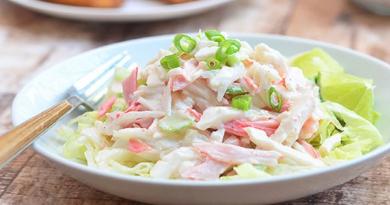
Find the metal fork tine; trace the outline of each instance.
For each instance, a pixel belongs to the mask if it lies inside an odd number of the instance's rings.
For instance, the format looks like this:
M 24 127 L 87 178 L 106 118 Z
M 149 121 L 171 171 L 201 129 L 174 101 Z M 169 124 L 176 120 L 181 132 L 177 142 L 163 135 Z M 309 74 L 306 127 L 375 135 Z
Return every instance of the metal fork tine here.
M 120 54 L 115 56 L 111 59 L 105 63 L 98 67 L 94 70 L 90 72 L 85 76 L 80 79 L 75 83 L 73 84 L 73 88 L 79 92 L 80 92 L 87 87 L 97 79 L 99 79 L 99 77 L 103 75 L 108 71 L 112 70 L 112 69 L 116 64 L 117 63 L 124 59 L 129 57 L 128 54 L 124 53 L 122 53 Z
M 91 86 L 90 92 L 91 94 L 89 98 L 88 97 L 88 102 L 94 106 L 96 106 L 104 97 L 107 92 L 107 84 L 112 78 L 112 76 L 108 75 L 107 76 L 107 77 L 100 79 L 98 79 L 102 81 L 92 86 L 96 88 L 92 88 Z M 115 65 L 118 67 L 122 67 L 128 69 L 133 66 L 135 65 L 130 63 L 130 58 L 125 58 L 122 60 L 117 64 Z
M 68 92 L 69 96 L 78 96 L 82 102 L 85 108 L 90 109 L 94 109 L 98 104 L 104 97 L 107 91 L 107 85 L 111 80 L 115 71 L 115 67 L 128 67 L 130 63 L 130 55 L 125 52 L 115 56 L 108 61 L 86 75 L 79 80 L 72 86 Z
M 81 103 L 85 108 L 90 110 L 95 109 L 98 104 L 104 97 L 107 92 L 107 85 L 111 80 L 115 72 L 114 68 L 121 67 L 128 67 L 130 64 L 130 55 L 126 52 L 124 52 L 115 56 L 83 77 L 75 83 L 73 85 L 68 91 L 68 96 L 76 96 L 76 99 L 79 99 L 79 103 Z
M 83 92 L 83 95 L 88 98 L 98 91 L 106 87 L 108 82 L 111 80 L 115 71 L 115 69 L 110 69 L 103 75 L 93 81 L 93 82 L 86 86 Z M 130 61 L 130 57 L 128 56 L 126 56 L 113 66 L 114 67 L 127 67 Z
M 104 98 L 108 90 L 109 89 L 105 88 L 100 90 L 98 91 L 100 92 L 95 93 L 95 95 L 88 100 L 89 104 L 91 104 L 90 106 L 96 107 Z
M 97 79 L 93 83 L 86 87 L 82 93 L 86 98 L 88 98 L 93 95 L 105 85 L 107 85 L 107 84 L 112 77 L 113 73 L 114 73 L 114 69 L 113 68 L 113 72 L 109 72 Z

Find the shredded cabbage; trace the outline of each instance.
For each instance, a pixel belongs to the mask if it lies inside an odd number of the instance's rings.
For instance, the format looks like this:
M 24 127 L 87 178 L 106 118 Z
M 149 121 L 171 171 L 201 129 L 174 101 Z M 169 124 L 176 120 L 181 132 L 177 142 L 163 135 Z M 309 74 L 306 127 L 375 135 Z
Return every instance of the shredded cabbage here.
M 242 164 L 233 168 L 233 169 L 236 173 L 236 175 L 228 176 L 224 176 L 220 178 L 223 179 L 228 180 L 235 179 L 250 179 L 259 178 L 270 177 L 271 175 L 266 172 L 265 169 L 267 167 L 253 165 L 248 163 L 243 163 L 245 164 Z
M 59 131 L 59 135 L 64 138 L 65 142 L 62 149 L 65 157 L 82 163 L 86 163 L 86 159 L 84 154 L 86 150 L 84 141 L 80 138 L 80 134 L 83 129 L 94 126 L 95 123 L 98 117 L 98 113 L 95 111 L 87 112 L 79 116 L 71 121 L 69 126 L 62 127 Z M 74 125 L 78 128 L 74 130 L 70 128 L 71 125 Z
M 184 53 L 178 51 L 177 43 L 185 47 L 184 42 L 177 42 L 167 49 L 162 51 L 143 68 L 133 65 L 128 68 L 117 68 L 106 95 L 106 100 L 97 111 L 87 112 L 71 121 L 68 125 L 58 131 L 64 141 L 62 149 L 64 157 L 97 169 L 106 170 L 130 175 L 154 178 L 200 180 L 227 180 L 263 178 L 320 168 L 364 155 L 382 144 L 381 135 L 372 123 L 378 119 L 378 115 L 373 108 L 373 85 L 371 80 L 364 79 L 345 73 L 343 68 L 329 55 L 321 49 L 314 49 L 297 56 L 289 63 L 281 53 L 262 43 L 252 48 L 248 43 L 234 39 L 230 39 L 224 34 L 214 30 L 212 32 L 222 42 L 214 42 L 203 31 L 193 38 L 189 36 L 194 47 Z M 163 62 L 167 56 L 173 56 L 177 61 L 174 69 L 167 71 Z M 270 103 L 268 94 L 271 89 L 277 90 L 279 104 Z M 210 67 L 221 67 L 210 71 Z M 209 59 L 223 60 L 214 62 Z
M 79 131 L 85 128 L 92 127 L 94 126 L 99 116 L 97 111 L 89 111 L 91 112 L 86 112 L 83 114 L 79 116 L 71 121 L 70 120 L 70 124 L 74 124 L 77 126 L 77 130 L 79 130 Z
M 275 176 L 280 175 L 284 175 L 293 173 L 309 171 L 310 170 L 315 168 L 306 166 L 298 165 L 283 163 L 281 163 L 274 167 L 271 167 L 267 169 L 268 173 Z

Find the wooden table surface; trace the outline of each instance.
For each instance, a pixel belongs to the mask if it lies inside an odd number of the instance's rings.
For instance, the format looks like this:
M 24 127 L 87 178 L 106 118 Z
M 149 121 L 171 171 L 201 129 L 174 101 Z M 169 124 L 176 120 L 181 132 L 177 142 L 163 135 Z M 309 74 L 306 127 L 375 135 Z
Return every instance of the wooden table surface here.
M 11 113 L 10 108 L 12 100 L 19 89 L 37 73 L 56 63 L 89 49 L 115 42 L 146 36 L 180 32 L 193 32 L 201 28 L 218 28 L 225 31 L 240 32 L 270 33 L 303 37 L 320 40 L 352 48 L 390 62 L 390 17 L 380 17 L 367 12 L 357 7 L 347 0 L 329 0 L 325 1 L 305 0 L 243 0 L 201 15 L 180 19 L 149 23 L 111 24 L 76 22 L 49 17 L 26 10 L 1 0 L 0 5 L 0 134 L 12 127 L 10 120 Z M 82 184 L 63 174 L 31 149 L 27 149 L 15 160 L 0 171 L 0 204 L 103 204 L 107 205 L 118 204 L 141 204 L 141 203 L 129 201 L 101 192 Z M 390 158 L 388 157 L 376 168 L 347 183 L 315 195 L 286 203 L 288 204 L 390 204 Z

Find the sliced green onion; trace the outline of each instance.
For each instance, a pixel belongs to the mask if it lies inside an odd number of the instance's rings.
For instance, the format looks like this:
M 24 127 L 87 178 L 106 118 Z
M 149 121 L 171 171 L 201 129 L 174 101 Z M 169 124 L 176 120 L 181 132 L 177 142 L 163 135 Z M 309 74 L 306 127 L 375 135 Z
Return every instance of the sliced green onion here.
M 161 130 L 166 133 L 175 133 L 182 132 L 189 128 L 193 125 L 193 121 L 187 117 L 177 114 L 173 114 L 175 115 L 167 116 L 166 116 L 160 120 L 159 121 L 158 125 Z
M 233 97 L 232 102 L 232 107 L 245 111 L 249 110 L 251 106 L 252 101 L 252 97 L 248 95 L 241 95 Z
M 167 70 L 170 70 L 175 68 L 180 67 L 180 62 L 179 57 L 175 54 L 171 54 L 173 55 L 168 55 L 164 57 L 160 60 L 160 63 L 163 68 Z
M 233 96 L 241 95 L 246 94 L 248 93 L 241 87 L 236 85 L 232 85 L 231 87 L 230 85 L 226 91 L 226 94 Z
M 241 61 L 234 55 L 231 55 L 227 57 L 226 60 L 226 65 L 231 67 L 235 65 Z
M 226 40 L 221 43 L 221 47 L 225 47 L 227 48 L 226 50 L 226 54 L 231 55 L 239 51 L 241 47 L 241 45 L 239 41 L 233 39 L 230 39 Z
M 191 53 L 195 48 L 197 44 L 197 43 L 194 39 L 187 35 L 183 34 L 178 34 L 174 37 L 174 41 L 173 42 L 175 46 L 180 52 Z
M 217 69 L 221 69 L 222 67 L 222 65 L 220 61 L 219 62 L 216 58 L 210 57 L 212 58 L 208 58 L 206 61 L 208 69 L 213 70 Z
M 206 33 L 205 34 L 208 39 L 212 41 L 218 42 L 219 43 L 225 40 L 225 38 L 219 31 L 215 30 L 208 30 L 204 32 Z
M 228 57 L 236 53 L 240 50 L 241 46 L 240 42 L 236 40 L 230 39 L 229 39 L 222 42 L 221 43 L 216 53 L 216 57 L 219 61 L 224 62 L 225 62 Z
M 270 87 L 268 91 L 268 102 L 271 107 L 272 110 L 278 112 L 280 112 L 282 107 L 283 101 L 281 94 L 273 87 Z

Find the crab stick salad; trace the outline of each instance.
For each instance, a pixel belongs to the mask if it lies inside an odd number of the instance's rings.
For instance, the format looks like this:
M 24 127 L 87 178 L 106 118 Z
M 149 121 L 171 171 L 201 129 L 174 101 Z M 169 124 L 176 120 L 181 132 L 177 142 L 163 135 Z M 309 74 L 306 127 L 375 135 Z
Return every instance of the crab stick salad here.
M 73 120 L 59 131 L 65 140 L 63 151 L 64 156 L 91 167 L 132 175 L 152 178 L 198 180 L 222 180 L 264 178 L 322 168 L 356 158 L 369 152 L 382 144 L 382 137 L 373 124 L 379 118 L 373 107 L 373 87 L 372 81 L 345 73 L 343 67 L 324 51 L 317 48 L 300 54 L 290 59 L 263 43 L 251 46 L 246 42 L 232 38 L 216 30 L 207 30 L 196 35 L 178 34 L 173 37 L 171 47 L 160 51 L 145 67 L 117 68 L 115 75 L 105 100 L 97 111 L 87 112 Z

